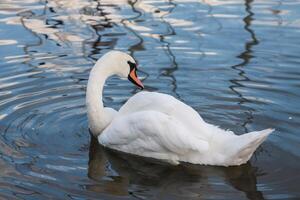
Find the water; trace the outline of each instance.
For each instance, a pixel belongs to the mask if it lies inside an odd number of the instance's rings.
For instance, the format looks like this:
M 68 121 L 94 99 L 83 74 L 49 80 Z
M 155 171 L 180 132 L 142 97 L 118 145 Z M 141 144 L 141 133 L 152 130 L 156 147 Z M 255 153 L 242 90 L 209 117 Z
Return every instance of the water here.
M 139 1 L 31 0 L 2 0 L 0 4 L 0 193 L 0 199 L 209 199 L 300 199 L 299 125 L 300 115 L 300 50 L 300 2 L 296 0 L 245 0 L 159 1 Z M 89 71 L 97 59 L 111 49 L 123 50 L 133 55 L 138 60 L 145 86 L 150 90 L 171 94 L 196 109 L 206 121 L 241 134 L 250 131 L 272 127 L 277 130 L 256 152 L 249 163 L 238 167 L 215 167 L 184 164 L 179 166 L 172 166 L 126 155 L 117 154 L 103 149 L 89 136 L 85 105 L 85 92 Z M 117 109 L 131 96 L 139 90 L 129 82 L 113 78 L 108 81 L 104 94 L 105 105 Z

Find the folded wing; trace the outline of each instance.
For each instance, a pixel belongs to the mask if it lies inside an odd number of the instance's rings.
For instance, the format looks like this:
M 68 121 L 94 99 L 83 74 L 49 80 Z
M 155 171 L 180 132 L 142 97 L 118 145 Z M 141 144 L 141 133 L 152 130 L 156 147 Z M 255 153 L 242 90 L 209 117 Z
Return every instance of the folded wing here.
M 178 162 L 180 157 L 193 152 L 204 153 L 209 150 L 209 143 L 198 138 L 194 137 L 180 121 L 173 117 L 157 111 L 142 111 L 118 117 L 110 124 L 98 138 L 100 143 L 105 146 L 109 146 L 111 148 L 129 153 L 136 154 L 143 156 L 166 160 L 173 163 Z

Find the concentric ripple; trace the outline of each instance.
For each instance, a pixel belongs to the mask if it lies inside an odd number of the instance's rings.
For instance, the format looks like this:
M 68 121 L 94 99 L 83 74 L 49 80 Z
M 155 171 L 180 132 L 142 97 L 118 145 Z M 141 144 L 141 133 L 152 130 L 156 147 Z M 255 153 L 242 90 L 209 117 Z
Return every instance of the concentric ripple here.
M 259 1 L 217 0 L 196 1 L 192 0 L 164 1 L 159 0 L 113 1 L 58 0 L 38 1 L 5 0 L 0 2 L 0 167 L 0 199 L 7 199 L 256 199 L 300 199 L 299 186 L 300 152 L 298 135 L 300 115 L 299 26 L 300 3 L 294 0 Z M 98 58 L 112 48 L 128 52 L 138 60 L 144 82 L 148 90 L 168 93 L 192 106 L 209 122 L 241 134 L 253 130 L 273 127 L 277 131 L 258 150 L 250 162 L 242 166 L 229 168 L 189 165 L 171 166 L 155 161 L 113 152 L 103 148 L 89 135 L 85 104 L 85 90 L 90 69 Z M 108 81 L 104 96 L 105 105 L 117 109 L 138 90 L 127 82 L 114 77 Z

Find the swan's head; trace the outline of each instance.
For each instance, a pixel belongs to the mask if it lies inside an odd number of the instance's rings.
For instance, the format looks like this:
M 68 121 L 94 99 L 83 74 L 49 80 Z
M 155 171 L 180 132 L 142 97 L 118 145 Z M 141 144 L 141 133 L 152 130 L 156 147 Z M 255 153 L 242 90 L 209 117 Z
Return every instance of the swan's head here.
M 120 77 L 122 78 L 126 78 L 141 89 L 145 88 L 144 87 L 142 83 L 139 79 L 137 75 L 137 64 L 135 60 L 129 55 L 126 53 L 119 51 L 111 51 L 107 53 L 100 60 L 104 59 L 104 60 L 109 62 L 109 64 L 107 64 L 112 66 L 111 70 Z

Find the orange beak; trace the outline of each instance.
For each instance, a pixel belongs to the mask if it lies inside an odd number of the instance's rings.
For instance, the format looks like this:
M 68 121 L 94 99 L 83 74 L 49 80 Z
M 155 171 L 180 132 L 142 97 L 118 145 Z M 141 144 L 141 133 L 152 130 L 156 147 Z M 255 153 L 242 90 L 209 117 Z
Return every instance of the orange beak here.
M 133 83 L 139 87 L 140 89 L 144 89 L 144 87 L 142 83 L 138 78 L 136 72 L 136 68 L 133 68 L 130 72 L 128 76 L 128 79 Z

